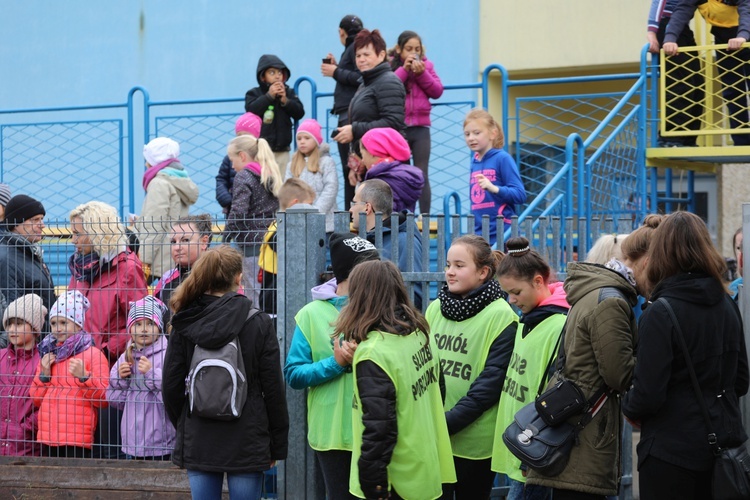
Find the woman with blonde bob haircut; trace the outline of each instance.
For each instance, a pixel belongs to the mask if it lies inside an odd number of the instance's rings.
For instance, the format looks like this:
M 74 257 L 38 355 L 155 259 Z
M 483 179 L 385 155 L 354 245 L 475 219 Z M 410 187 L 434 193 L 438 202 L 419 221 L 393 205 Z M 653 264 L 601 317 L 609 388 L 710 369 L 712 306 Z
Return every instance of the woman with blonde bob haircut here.
M 286 459 L 289 424 L 278 344 L 272 320 L 264 313 L 252 314 L 250 300 L 237 292 L 241 280 L 243 257 L 238 251 L 224 244 L 206 251 L 195 263 L 190 274 L 172 295 L 170 306 L 174 312 L 172 319 L 173 328 L 164 362 L 162 389 L 166 412 L 177 432 L 172 462 L 186 469 L 193 499 L 221 499 L 222 484 L 226 473 L 230 498 L 260 499 L 264 471 L 270 469 L 277 460 Z M 236 338 L 238 342 L 247 376 L 247 398 L 238 419 L 218 420 L 191 413 L 186 395 L 186 380 L 196 345 L 210 350 L 223 347 Z
M 114 207 L 99 201 L 92 201 L 75 207 L 70 214 L 72 242 L 75 246 L 75 253 L 70 257 L 69 264 L 72 275 L 68 290 L 79 290 L 91 302 L 91 308 L 86 315 L 84 329 L 93 336 L 97 348 L 101 349 L 112 363 L 123 353 L 129 338 L 127 323 L 129 304 L 147 295 L 147 288 L 141 262 L 135 254 L 128 250 L 125 230 Z
M 652 234 L 645 271 L 648 281 L 654 285 L 650 298 L 652 302 L 640 320 L 637 359 L 632 386 L 624 398 L 622 409 L 626 417 L 641 426 L 641 438 L 638 448 L 638 466 L 640 477 L 640 499 L 645 500 L 670 498 L 691 499 L 711 498 L 712 472 L 715 458 L 708 440 L 708 433 L 714 433 L 719 447 L 723 448 L 740 446 L 747 439 L 740 416 L 739 398 L 747 393 L 750 379 L 741 317 L 722 280 L 726 264 L 713 244 L 705 223 L 696 214 L 677 212 L 665 217 Z M 689 363 L 693 367 L 711 422 L 707 426 L 691 382 Z M 689 356 L 685 355 L 682 345 L 686 346 Z
M 352 362 L 354 379 L 353 426 L 353 440 L 349 491 L 357 498 L 412 498 L 435 499 L 443 495 L 442 484 L 456 481 L 449 436 L 439 386 L 440 366 L 429 339 L 428 324 L 409 299 L 398 268 L 390 261 L 372 260 L 355 265 L 349 278 L 349 302 L 342 310 L 335 324 L 334 341 L 343 333 L 345 340 L 359 343 Z

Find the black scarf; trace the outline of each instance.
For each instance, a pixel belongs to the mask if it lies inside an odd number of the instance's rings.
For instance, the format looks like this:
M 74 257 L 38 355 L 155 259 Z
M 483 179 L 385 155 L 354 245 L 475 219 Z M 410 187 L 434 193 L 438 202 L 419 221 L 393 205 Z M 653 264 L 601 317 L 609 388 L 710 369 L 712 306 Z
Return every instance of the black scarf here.
M 471 318 L 483 310 L 486 306 L 500 298 L 505 296 L 499 284 L 496 280 L 492 279 L 471 292 L 465 297 L 454 294 L 448 290 L 447 284 L 443 286 L 438 295 L 442 315 L 446 318 L 453 321 L 463 321 Z

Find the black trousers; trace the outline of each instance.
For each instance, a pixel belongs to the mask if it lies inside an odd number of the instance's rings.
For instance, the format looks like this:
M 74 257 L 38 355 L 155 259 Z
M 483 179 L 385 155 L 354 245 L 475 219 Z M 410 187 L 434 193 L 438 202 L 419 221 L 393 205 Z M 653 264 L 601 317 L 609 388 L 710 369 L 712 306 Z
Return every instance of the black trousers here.
M 692 471 L 657 459 L 652 456 L 648 456 L 639 467 L 639 491 L 641 500 L 693 500 L 711 499 L 711 487 L 712 471 Z
M 665 130 L 699 130 L 701 126 L 701 119 L 703 111 L 702 104 L 705 90 L 700 61 L 698 57 L 693 57 L 694 53 L 678 53 L 677 55 L 666 58 L 667 77 L 666 82 L 666 108 L 669 121 Z M 677 42 L 680 47 L 697 45 L 692 31 L 687 25 L 678 36 Z M 688 146 L 696 146 L 696 136 L 680 136 L 678 137 L 668 137 L 670 142 L 682 144 Z M 670 18 L 666 17 L 661 20 L 657 34 L 657 39 L 661 45 L 664 41 L 665 30 Z
M 349 493 L 350 466 L 351 464 L 352 452 L 341 450 L 330 450 L 328 451 L 316 451 L 315 453 L 321 468 L 323 474 L 326 491 L 327 500 L 350 500 L 358 498 Z
M 355 186 L 351 186 L 348 179 L 349 172 L 348 159 L 350 152 L 350 144 L 344 144 L 338 143 L 338 149 L 340 157 L 340 161 L 342 166 L 344 191 L 344 208 L 339 207 L 344 211 L 349 210 L 351 202 L 355 193 Z M 338 128 L 348 124 L 349 124 L 348 116 L 348 112 L 339 113 Z
M 717 50 L 717 64 L 719 68 L 719 74 L 723 87 L 722 94 L 728 111 L 730 128 L 750 128 L 750 111 L 747 104 L 747 97 L 750 92 L 750 48 L 737 51 Z M 728 40 L 737 36 L 737 27 L 731 28 L 712 27 L 712 31 L 716 44 L 726 44 Z M 750 134 L 732 134 L 732 138 L 735 145 L 750 145 Z
M 424 179 L 424 185 L 419 200 L 419 212 L 423 214 L 429 214 L 431 209 L 431 191 L 428 173 L 431 148 L 431 137 L 430 128 L 425 126 L 413 126 L 406 129 L 406 138 L 412 154 L 413 165 L 417 167 L 422 171 Z
M 480 460 L 471 460 L 454 456 L 454 464 L 456 471 L 457 483 L 449 484 L 444 485 L 443 489 L 444 493 L 440 500 L 485 500 L 489 498 L 492 490 L 494 480 L 496 473 L 491 470 L 491 458 Z

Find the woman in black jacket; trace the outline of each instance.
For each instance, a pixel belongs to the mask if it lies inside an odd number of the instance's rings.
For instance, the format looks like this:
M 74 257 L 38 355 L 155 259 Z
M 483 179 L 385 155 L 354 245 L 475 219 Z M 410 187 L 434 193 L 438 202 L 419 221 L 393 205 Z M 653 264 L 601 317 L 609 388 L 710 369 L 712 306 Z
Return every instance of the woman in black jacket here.
M 339 25 L 339 36 L 341 43 L 346 47 L 337 65 L 334 55 L 329 53 L 321 66 L 321 72 L 324 76 L 333 78 L 336 82 L 334 93 L 334 101 L 331 114 L 338 115 L 338 128 L 349 124 L 348 110 L 351 101 L 360 84 L 361 75 L 355 63 L 355 53 L 354 40 L 356 36 L 363 28 L 362 19 L 355 15 L 345 15 Z M 338 148 L 345 180 L 348 179 L 349 171 L 348 162 L 349 144 L 339 143 Z M 345 207 L 349 207 L 350 203 L 354 196 L 354 187 L 345 181 L 344 185 Z
M 194 265 L 191 274 L 173 294 L 169 304 L 174 312 L 168 347 L 164 363 L 162 387 L 166 411 L 177 431 L 175 448 L 172 458 L 174 464 L 187 469 L 193 499 L 220 499 L 224 474 L 227 474 L 230 498 L 260 498 L 263 472 L 287 456 L 288 418 L 278 344 L 272 322 L 267 315 L 260 313 L 248 318 L 251 308 L 250 300 L 236 292 L 240 284 L 242 269 L 242 255 L 235 249 L 222 245 L 203 254 Z M 238 336 L 247 379 L 247 398 L 238 419 L 218 420 L 191 414 L 185 394 L 186 380 L 196 345 L 209 349 L 216 349 L 230 342 Z
M 402 82 L 393 72 L 386 59 L 386 44 L 378 30 L 371 31 L 364 29 L 357 34 L 354 40 L 356 64 L 362 75 L 362 83 L 349 104 L 349 124 L 338 128 L 334 140 L 340 144 L 352 144 L 351 153 L 359 154 L 358 142 L 367 131 L 373 128 L 392 128 L 403 134 L 405 130 L 404 114 L 405 110 L 405 90 Z M 350 185 L 355 186 L 358 180 L 356 168 L 352 167 L 348 178 Z
M 652 303 L 640 319 L 637 358 L 632 387 L 625 397 L 622 407 L 625 416 L 641 425 L 641 438 L 638 448 L 638 466 L 640 477 L 640 496 L 642 500 L 675 498 L 684 499 L 711 498 L 711 479 L 714 457 L 707 436 L 709 432 L 690 380 L 687 362 L 682 350 L 678 331 L 660 298 L 665 298 L 676 314 L 711 421 L 711 431 L 716 433 L 719 447 L 735 447 L 747 439 L 740 417 L 739 398 L 747 393 L 750 379 L 741 316 L 722 283 L 725 267 L 724 260 L 714 247 L 705 224 L 698 216 L 684 211 L 666 216 L 652 234 L 645 277 L 655 285 L 650 296 Z

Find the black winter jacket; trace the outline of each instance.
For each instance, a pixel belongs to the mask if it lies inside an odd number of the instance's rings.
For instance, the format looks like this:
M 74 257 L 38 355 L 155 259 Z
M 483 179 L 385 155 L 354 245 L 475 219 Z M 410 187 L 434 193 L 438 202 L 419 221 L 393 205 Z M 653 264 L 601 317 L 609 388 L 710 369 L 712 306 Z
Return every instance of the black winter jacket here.
M 227 214 L 232 204 L 232 191 L 234 180 L 236 173 L 232 166 L 231 160 L 229 158 L 227 154 L 223 159 L 216 178 L 216 200 L 224 210 Z
M 289 151 L 292 140 L 292 119 L 299 120 L 304 116 L 304 109 L 303 105 L 292 89 L 286 84 L 287 104 L 282 106 L 280 100 L 269 96 L 268 91 L 270 86 L 262 80 L 263 73 L 270 68 L 279 68 L 287 75 L 285 81 L 289 80 L 290 72 L 284 63 L 275 55 L 262 55 L 259 60 L 256 75 L 259 86 L 247 91 L 245 98 L 245 111 L 254 113 L 262 118 L 269 106 L 274 105 L 274 121 L 270 124 L 262 123 L 261 132 L 261 137 L 267 141 L 274 152 Z
M 336 85 L 334 91 L 334 103 L 331 113 L 337 115 L 347 112 L 349 105 L 361 82 L 361 74 L 357 68 L 355 59 L 354 36 L 348 36 L 345 43 L 345 48 L 337 67 L 333 74 Z
M 195 470 L 219 472 L 255 472 L 269 469 L 273 460 L 285 459 L 287 455 L 289 423 L 278 343 L 272 321 L 268 316 L 262 313 L 247 321 L 251 303 L 245 296 L 231 292 L 220 297 L 204 295 L 172 317 L 173 328 L 164 362 L 162 389 L 165 409 L 176 430 L 176 440 L 172 460 L 178 466 Z M 233 339 L 238 334 L 248 380 L 248 395 L 239 420 L 223 421 L 203 418 L 189 414 L 185 390 L 185 378 L 188 373 L 195 344 L 210 348 L 221 347 Z
M 0 232 L 0 291 L 5 297 L 6 305 L 25 294 L 32 293 L 38 294 L 42 299 L 44 305 L 48 310 L 56 300 L 53 281 L 49 270 L 40 253 L 35 252 L 35 248 L 26 238 L 3 229 Z
M 664 279 L 653 291 L 651 304 L 641 317 L 639 324 L 639 341 L 632 387 L 624 397 L 622 411 L 629 419 L 641 421 L 642 428 L 638 452 L 639 465 L 649 456 L 689 470 L 710 471 L 714 461 L 707 439 L 708 431 L 690 381 L 686 362 L 675 329 L 664 305 L 656 301 L 660 296 L 667 299 L 679 321 L 712 422 L 720 446 L 735 446 L 747 440 L 740 417 L 739 398 L 747 393 L 750 380 L 742 323 L 737 307 L 718 281 L 705 274 L 687 273 Z
M 352 99 L 349 108 L 349 122 L 352 126 L 353 142 L 355 145 L 369 129 L 388 127 L 398 131 L 403 134 L 405 130 L 405 91 L 402 81 L 394 74 L 388 62 L 384 62 L 371 69 L 361 73 L 363 82 Z

